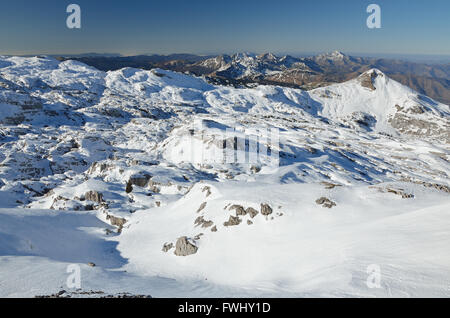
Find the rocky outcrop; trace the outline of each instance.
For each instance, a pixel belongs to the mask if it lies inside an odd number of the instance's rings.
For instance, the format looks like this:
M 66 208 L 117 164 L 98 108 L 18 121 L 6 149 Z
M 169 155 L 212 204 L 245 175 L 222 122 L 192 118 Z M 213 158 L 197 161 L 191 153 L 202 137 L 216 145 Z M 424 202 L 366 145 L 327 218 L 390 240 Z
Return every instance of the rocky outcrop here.
M 327 190 L 333 189 L 337 187 L 341 187 L 341 185 L 328 182 L 322 182 L 322 186 L 323 184 Z
M 107 215 L 106 219 L 109 220 L 111 225 L 119 227 L 118 228 L 118 233 L 121 233 L 125 224 L 127 223 L 127 220 L 123 218 L 117 217 L 111 215 Z
M 322 197 L 318 199 L 317 198 L 316 202 L 318 205 L 322 205 L 324 208 L 328 208 L 330 209 L 337 205 L 336 204 L 336 203 L 325 197 Z
M 165 243 L 162 249 L 162 251 L 166 253 L 170 251 L 174 246 L 173 243 Z
M 133 191 L 133 187 L 131 182 L 129 180 L 126 185 L 125 193 L 126 192 L 128 194 L 132 192 Z
M 242 220 L 238 217 L 230 216 L 228 221 L 224 223 L 224 226 L 228 227 L 232 226 L 236 226 L 240 224 Z
M 96 191 L 90 191 L 85 194 L 85 200 L 94 202 L 98 203 L 102 203 L 104 202 L 102 194 Z
M 256 217 L 259 213 L 256 209 L 250 207 L 246 209 L 246 214 L 247 214 L 252 218 Z
M 199 213 L 206 208 L 207 202 L 203 202 L 205 203 L 202 203 L 197 211 L 197 213 Z
M 271 215 L 273 213 L 273 209 L 267 204 L 261 204 L 261 214 L 265 216 Z
M 207 186 L 205 186 L 202 190 L 203 193 L 206 192 L 206 197 L 209 197 L 210 196 L 212 192 L 211 191 L 211 187 Z
M 423 117 L 414 116 L 399 112 L 398 111 L 395 115 L 389 118 L 389 122 L 393 128 L 404 134 L 421 137 L 428 137 L 432 136 L 441 138 L 447 141 L 447 143 L 450 143 L 450 127 L 447 122 L 445 125 L 445 120 L 441 120 L 441 125 L 439 124 L 439 120 L 435 120 L 437 118 L 423 119 Z
M 161 184 L 157 182 L 150 180 L 148 182 L 148 186 L 151 192 L 152 191 L 154 193 L 160 193 L 161 191 Z
M 245 216 L 247 213 L 243 206 L 239 205 L 234 205 L 229 208 L 229 211 L 235 210 L 236 211 L 236 215 L 239 216 Z
M 374 83 L 375 79 L 380 75 L 376 73 L 378 72 L 372 70 L 372 71 L 364 73 L 358 78 L 360 85 L 374 91 L 376 90 L 376 86 L 375 88 Z
M 215 224 L 211 221 L 205 220 L 203 216 L 201 216 L 197 218 L 194 223 L 197 226 L 201 226 L 203 228 L 208 228 L 214 225 Z
M 183 236 L 178 239 L 176 243 L 175 250 L 174 254 L 177 256 L 181 256 L 183 257 L 191 255 L 196 254 L 198 250 L 198 247 L 193 243 L 185 236 Z
M 140 187 L 146 187 L 152 177 L 151 175 L 147 174 L 141 174 L 137 175 L 131 176 L 128 182 L 129 184 L 134 185 Z

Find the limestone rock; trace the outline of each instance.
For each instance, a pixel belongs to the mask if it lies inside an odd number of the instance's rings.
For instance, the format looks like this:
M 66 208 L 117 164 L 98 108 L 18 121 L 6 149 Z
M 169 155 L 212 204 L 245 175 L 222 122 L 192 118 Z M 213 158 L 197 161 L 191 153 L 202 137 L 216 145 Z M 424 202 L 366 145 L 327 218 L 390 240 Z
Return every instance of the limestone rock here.
M 107 215 L 106 219 L 109 220 L 111 225 L 119 227 L 118 228 L 118 233 L 122 233 L 121 232 L 124 226 L 127 222 L 127 220 L 123 218 L 116 217 L 111 215 Z
M 236 211 L 236 215 L 239 216 L 245 216 L 247 213 L 243 206 L 239 205 L 234 205 L 229 208 L 230 212 L 231 210 L 235 210 Z
M 147 174 L 143 174 L 141 175 L 137 175 L 131 176 L 129 180 L 129 184 L 134 185 L 140 187 L 146 187 L 152 177 L 151 175 Z
M 102 194 L 96 191 L 90 191 L 85 194 L 85 200 L 94 202 L 98 203 L 102 203 L 104 202 Z
M 322 197 L 315 201 L 318 205 L 322 205 L 325 208 L 330 208 L 330 209 L 335 206 L 336 206 L 336 203 L 325 197 Z
M 238 217 L 230 216 L 229 220 L 223 224 L 227 227 L 232 226 L 236 226 L 240 224 L 241 223 L 241 219 Z
M 173 243 L 165 243 L 162 249 L 162 251 L 167 253 L 169 251 L 174 247 Z
M 199 248 L 192 243 L 191 243 L 186 236 L 182 237 L 181 237 L 177 240 L 174 254 L 177 256 L 187 256 L 192 255 L 197 253 L 198 249 Z
M 250 215 L 251 218 L 257 217 L 256 216 L 260 213 L 255 209 L 250 207 L 246 209 L 246 214 Z
M 261 204 L 261 214 L 265 216 L 267 216 L 273 213 L 273 209 L 267 204 Z
M 205 203 L 202 203 L 197 211 L 197 213 L 198 213 L 205 209 L 206 208 L 207 202 L 203 202 Z

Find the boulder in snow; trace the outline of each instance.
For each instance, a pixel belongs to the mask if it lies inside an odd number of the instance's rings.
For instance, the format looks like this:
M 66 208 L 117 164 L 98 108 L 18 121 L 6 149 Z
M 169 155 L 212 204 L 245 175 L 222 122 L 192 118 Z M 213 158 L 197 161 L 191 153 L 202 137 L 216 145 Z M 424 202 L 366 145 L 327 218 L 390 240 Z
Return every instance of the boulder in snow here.
M 322 197 L 318 199 L 317 198 L 316 202 L 318 205 L 322 205 L 325 208 L 330 208 L 330 209 L 335 206 L 336 206 L 336 203 L 325 197 Z
M 273 213 L 273 209 L 267 204 L 261 204 L 261 214 L 265 216 L 267 216 Z
M 187 256 L 192 255 L 197 253 L 198 249 L 198 247 L 193 244 L 186 236 L 182 237 L 181 237 L 177 240 L 174 254 L 177 256 Z
M 229 220 L 223 224 L 227 227 L 232 226 L 236 226 L 240 224 L 241 223 L 241 219 L 238 217 L 230 216 Z
M 96 191 L 90 191 L 85 194 L 85 200 L 94 202 L 98 203 L 102 203 L 104 202 L 102 194 Z

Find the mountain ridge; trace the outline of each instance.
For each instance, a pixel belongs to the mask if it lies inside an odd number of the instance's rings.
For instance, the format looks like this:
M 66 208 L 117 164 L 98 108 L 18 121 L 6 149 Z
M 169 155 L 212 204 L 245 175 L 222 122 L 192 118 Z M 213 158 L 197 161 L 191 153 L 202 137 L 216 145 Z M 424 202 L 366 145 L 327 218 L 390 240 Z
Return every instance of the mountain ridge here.
M 300 88 L 308 90 L 315 88 L 349 80 L 372 68 L 378 68 L 390 76 L 395 78 L 403 84 L 444 103 L 450 104 L 450 64 L 432 65 L 381 58 L 357 57 L 346 55 L 338 51 L 334 54 L 340 58 L 334 61 L 325 57 L 334 57 L 331 53 L 299 58 L 288 55 L 280 57 L 270 53 L 259 54 L 253 53 L 247 55 L 247 61 L 252 61 L 251 65 L 242 64 L 238 57 L 243 57 L 245 53 L 230 55 L 208 56 L 193 56 L 183 59 L 183 55 L 177 56 L 146 56 L 111 58 L 94 57 L 80 58 L 79 60 L 104 71 L 120 69 L 127 66 L 146 69 L 158 68 L 191 73 L 209 78 L 211 82 L 230 85 L 265 84 L 272 84 Z

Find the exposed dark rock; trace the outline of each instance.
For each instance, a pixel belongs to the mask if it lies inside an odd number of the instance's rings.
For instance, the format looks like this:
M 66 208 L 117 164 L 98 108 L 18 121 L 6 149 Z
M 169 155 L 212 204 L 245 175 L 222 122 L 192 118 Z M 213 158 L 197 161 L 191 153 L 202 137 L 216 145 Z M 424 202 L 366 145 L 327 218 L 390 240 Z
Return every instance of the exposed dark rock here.
M 359 77 L 359 81 L 361 85 L 362 86 L 368 88 L 373 91 L 377 90 L 376 89 L 376 87 L 374 85 L 374 81 L 378 76 L 377 72 L 375 71 L 371 71 L 373 72 L 367 72 L 363 74 Z
M 198 247 L 191 243 L 186 236 L 182 237 L 181 237 L 177 240 L 174 254 L 177 256 L 188 256 L 197 253 L 198 249 Z
M 169 251 L 174 247 L 173 243 L 165 243 L 162 249 L 162 251 L 167 253 Z
M 160 193 L 161 189 L 160 186 L 161 184 L 157 182 L 150 180 L 148 182 L 148 186 L 151 191 L 155 193 Z
M 127 220 L 123 218 L 116 217 L 111 215 L 107 215 L 106 219 L 109 220 L 111 225 L 119 227 L 118 228 L 118 233 L 121 233 L 124 226 L 127 222 Z
M 95 206 L 91 204 L 88 204 L 84 206 L 85 211 L 91 211 L 95 210 Z
M 325 197 L 322 197 L 318 199 L 317 198 L 316 202 L 318 205 L 322 205 L 325 208 L 330 208 L 330 209 L 335 206 L 336 206 L 336 203 Z
M 397 195 L 402 196 L 403 199 L 407 199 L 414 198 L 414 195 L 412 194 L 404 193 L 406 192 L 402 189 L 387 188 L 387 192 L 390 193 L 396 194 Z
M 203 216 L 201 216 L 197 218 L 194 222 L 194 224 L 198 226 L 198 225 L 203 224 L 204 220 L 205 221 Z
M 238 217 L 230 216 L 229 220 L 223 224 L 227 227 L 232 226 L 236 226 L 240 224 L 241 223 L 241 219 Z
M 100 203 L 104 202 L 102 194 L 96 191 L 90 191 L 85 194 L 85 200 L 94 202 L 99 203 Z
M 201 216 L 197 218 L 194 223 L 197 226 L 202 226 L 202 228 L 208 228 L 214 225 L 215 224 L 211 221 L 208 221 L 203 218 L 203 216 Z
M 256 216 L 260 213 L 255 209 L 250 207 L 246 209 L 246 214 L 249 214 L 251 218 L 257 217 Z
M 450 193 L 450 187 L 445 185 L 434 183 L 430 183 L 422 181 L 416 180 L 411 179 L 413 178 L 408 177 L 407 178 L 403 178 L 403 181 L 421 185 L 426 187 L 429 188 L 434 188 L 434 189 L 448 193 Z
M 211 221 L 206 221 L 202 224 L 202 228 L 208 228 L 214 225 L 215 224 Z
M 194 237 L 195 242 L 196 241 L 200 240 L 203 235 L 204 237 L 204 234 L 202 233 L 199 234 Z
M 273 213 L 273 209 L 267 204 L 261 204 L 261 214 L 265 216 L 267 216 Z
M 446 140 L 446 141 L 450 140 L 450 133 L 448 127 L 443 127 L 437 122 L 429 120 L 422 119 L 421 117 L 414 117 L 410 115 L 406 115 L 398 112 L 388 120 L 391 126 L 400 132 L 404 134 L 415 136 L 426 137 L 432 136 L 437 138 L 438 137 Z
M 327 189 L 334 189 L 336 187 L 340 187 L 342 186 L 338 184 L 334 184 L 329 182 L 322 182 L 322 183 L 325 187 Z
M 261 170 L 261 168 L 257 166 L 251 166 L 250 171 L 254 174 L 256 174 L 260 172 Z
M 314 148 L 309 146 L 305 146 L 305 149 L 312 154 L 316 154 L 318 151 L 318 150 Z
M 247 213 L 243 206 L 239 205 L 234 205 L 229 208 L 229 211 L 234 210 L 236 211 L 236 215 L 239 216 L 243 216 L 247 214 Z
M 125 191 L 129 194 L 130 193 L 133 191 L 133 187 L 131 182 L 129 181 L 128 180 Z
M 107 170 L 112 168 L 113 166 L 109 164 L 105 163 L 94 162 L 88 170 L 87 172 L 88 174 L 92 174 L 95 172 L 103 173 L 104 172 Z M 71 150 L 75 150 L 79 148 L 79 145 L 74 141 L 72 141 L 71 146 Z
M 206 192 L 206 197 L 209 197 L 211 194 L 211 188 L 209 186 L 205 186 L 202 190 L 202 192 Z
M 205 209 L 206 208 L 207 202 L 203 202 L 205 203 L 202 203 L 197 211 L 197 213 L 198 213 Z
M 131 184 L 140 187 L 146 187 L 152 177 L 151 175 L 147 174 L 144 174 L 140 175 L 135 175 L 130 177 L 129 182 Z

